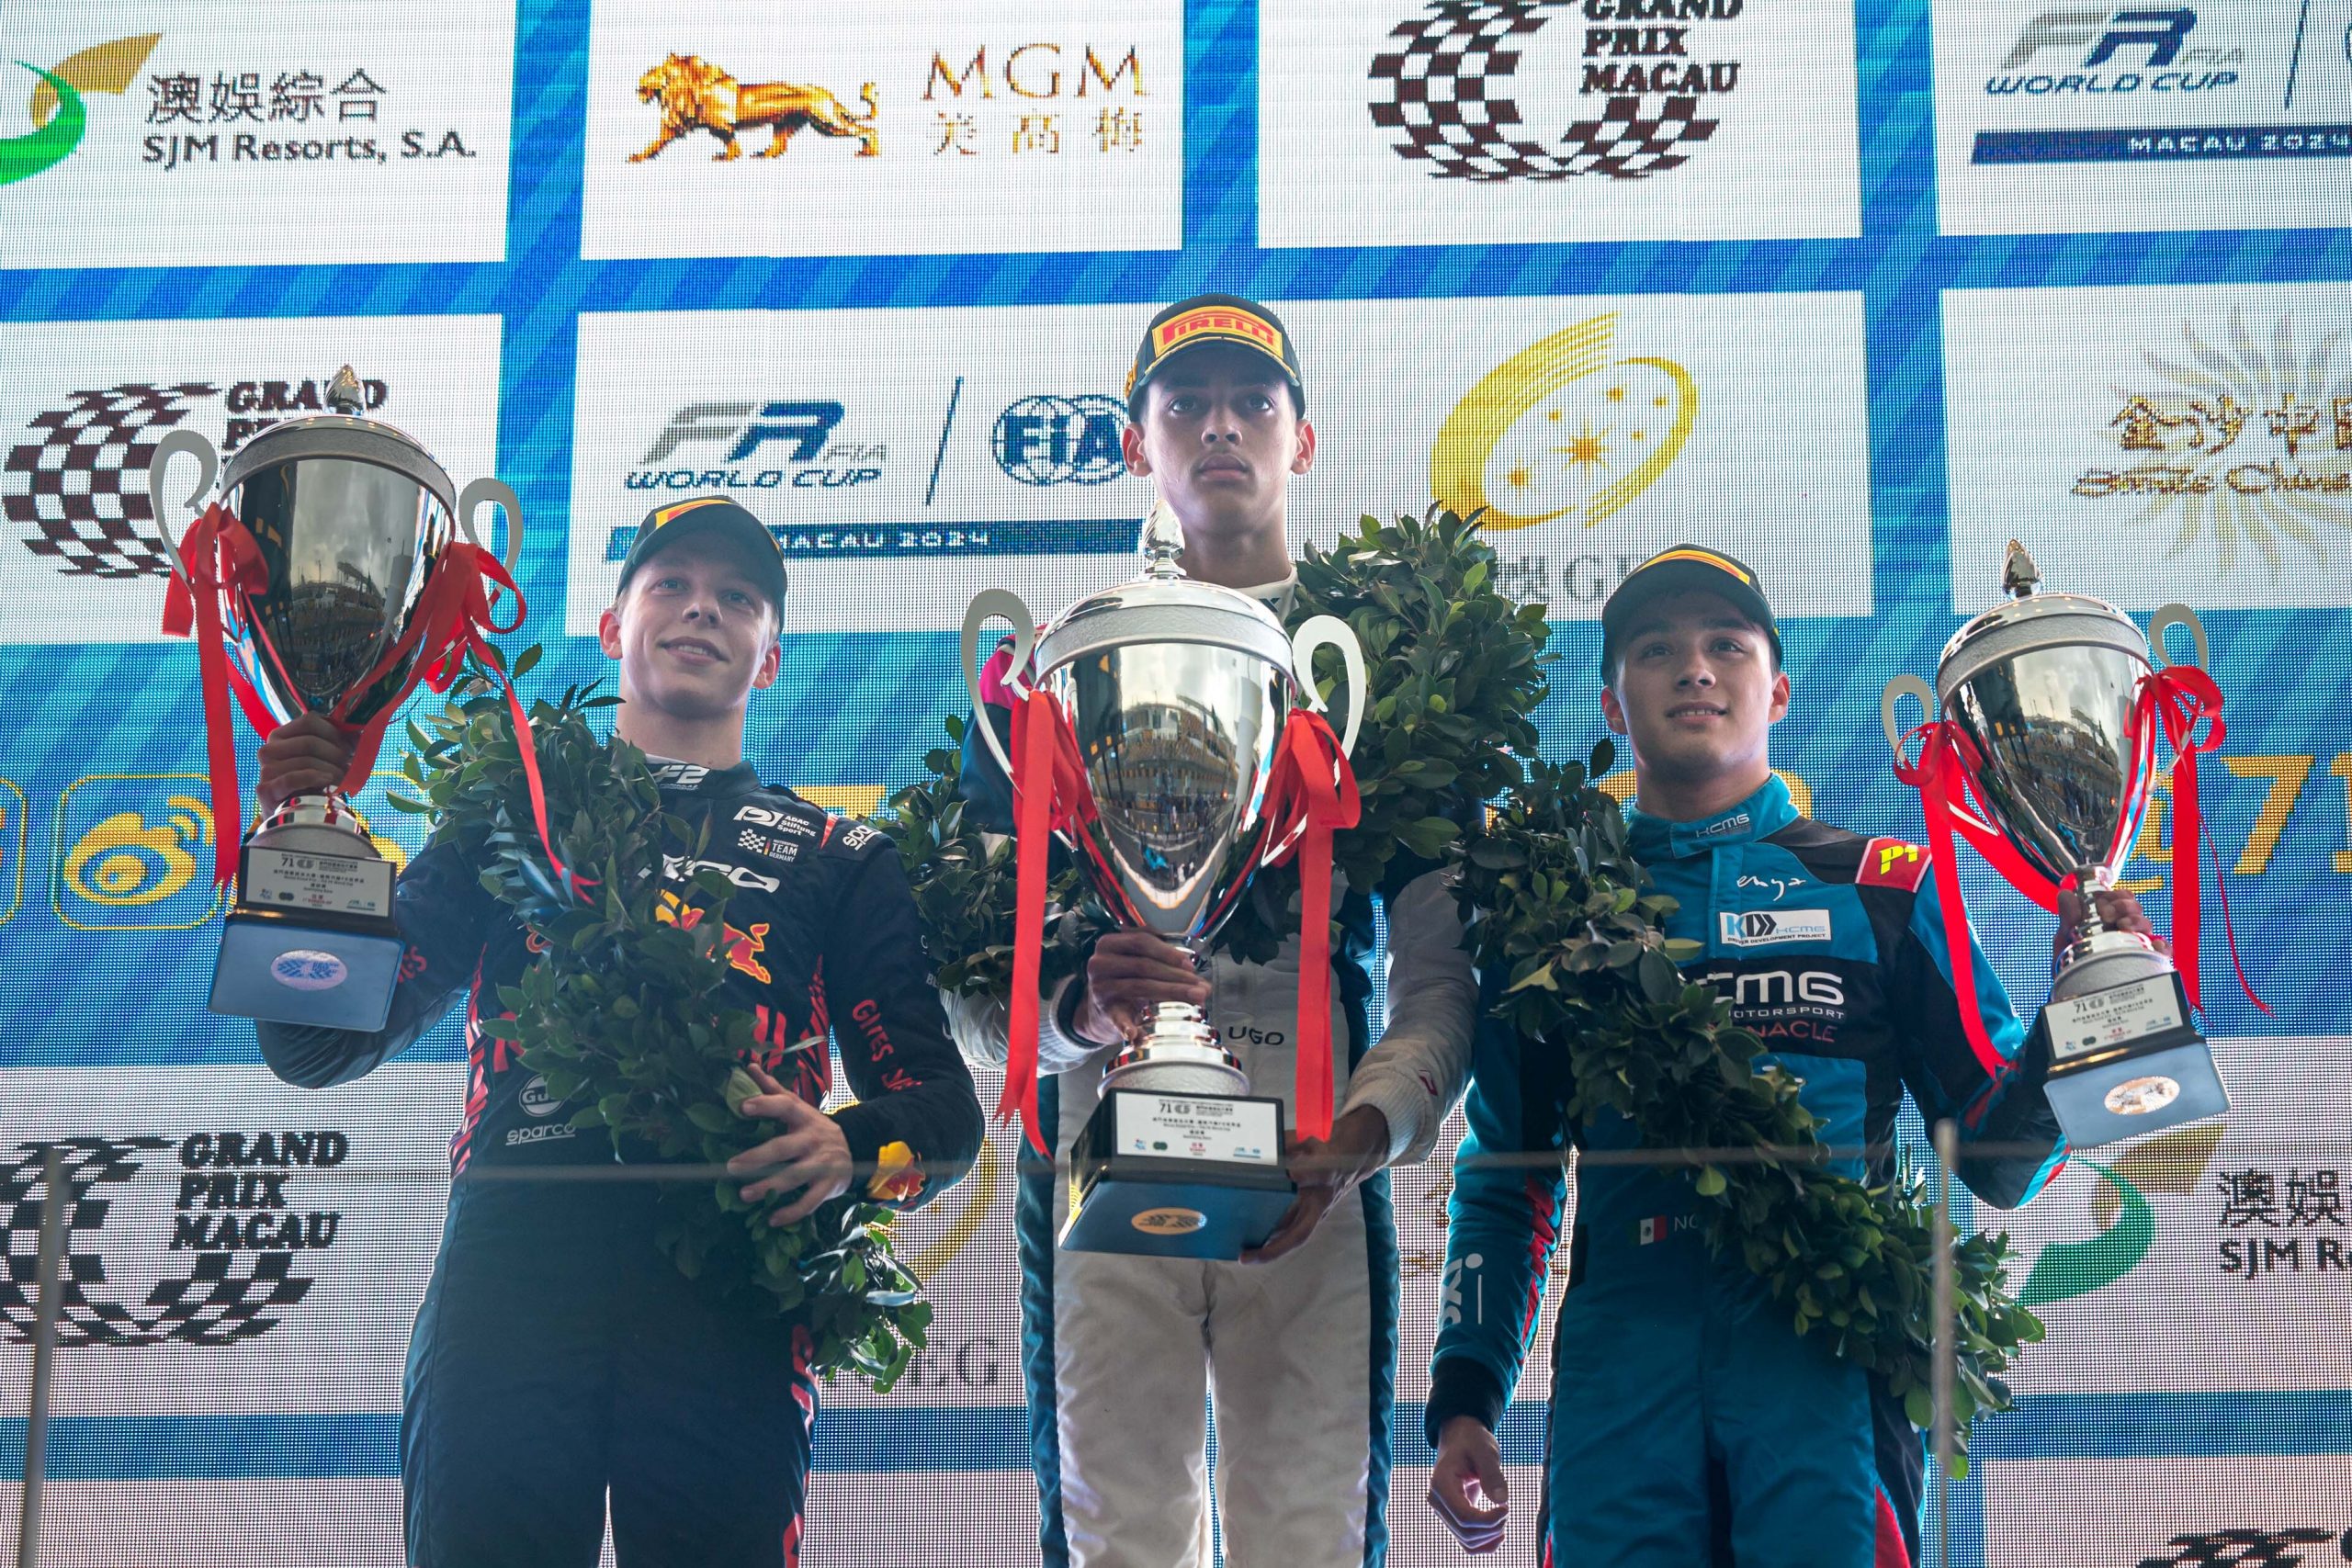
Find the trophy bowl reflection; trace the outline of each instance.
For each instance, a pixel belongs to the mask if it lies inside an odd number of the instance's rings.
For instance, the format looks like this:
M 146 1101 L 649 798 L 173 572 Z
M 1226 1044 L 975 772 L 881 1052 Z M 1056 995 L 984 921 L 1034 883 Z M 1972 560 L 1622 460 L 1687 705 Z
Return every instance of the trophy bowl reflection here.
M 199 502 L 220 471 L 220 503 L 251 536 L 266 581 L 201 585 L 163 530 L 173 570 L 193 592 L 215 592 L 230 664 L 278 723 L 315 711 L 363 728 L 413 691 L 419 663 L 438 652 L 410 635 L 427 589 L 459 525 L 473 539 L 472 513 L 488 502 L 506 511 L 508 567 L 518 557 L 523 518 L 514 492 L 497 479 L 478 479 L 459 495 L 444 468 L 412 436 L 365 415 L 367 387 L 346 365 L 328 387 L 328 413 L 280 423 L 254 436 L 220 468 L 217 453 L 199 433 L 177 431 L 162 442 L 150 465 L 151 491 L 162 514 L 166 471 L 176 456 L 197 457 L 203 473 L 191 501 Z M 394 873 L 340 787 L 291 796 L 258 821 L 240 850 L 237 902 L 226 919 L 209 1005 L 216 1013 L 371 1032 L 384 1024 L 405 945 L 391 917 Z
M 1940 654 L 1933 698 L 1966 739 L 1970 777 L 1995 829 L 2035 872 L 2058 886 L 2072 878 L 2084 898 L 2079 935 L 2061 954 L 2038 1029 L 2048 1035 L 2051 1067 L 2045 1093 L 2070 1143 L 2089 1147 L 2228 1111 L 2230 1104 L 2174 964 L 2143 936 L 2103 925 L 2093 894 L 2112 888 L 2138 838 L 2155 780 L 2159 728 L 2142 703 L 2142 689 L 2163 661 L 2164 630 L 2176 624 L 2189 630 L 2200 666 L 2210 661 L 2205 629 L 2187 605 L 2168 604 L 2155 612 L 2147 636 L 2116 608 L 2087 595 L 2038 592 L 2039 572 L 2023 547 L 2010 544 L 2003 582 L 2012 598 L 1962 627 Z M 1911 694 L 1934 711 L 1930 693 L 1917 677 L 1900 676 L 1885 689 L 1882 719 L 1899 753 L 1903 745 L 1894 716 L 1896 697 Z
M 1363 660 L 1353 633 L 1335 616 L 1314 616 L 1291 636 L 1267 606 L 1244 592 L 1182 577 L 1176 563 L 1182 543 L 1172 515 L 1157 507 L 1145 527 L 1146 572 L 1138 579 L 1080 599 L 1040 633 L 1020 598 L 998 589 L 976 596 L 963 623 L 962 664 L 978 714 L 985 714 L 977 659 L 982 625 L 1001 617 L 1013 626 L 1012 672 L 1034 669 L 1033 686 L 1049 695 L 1075 739 L 1085 794 L 1057 832 L 1116 924 L 1155 933 L 1203 961 L 1210 940 L 1237 905 L 1255 872 L 1288 847 L 1269 841 L 1264 809 L 1277 745 L 1294 704 L 1320 708 L 1313 683 L 1312 657 L 1324 645 L 1339 650 L 1347 678 L 1345 751 L 1351 751 L 1363 707 Z M 1247 1073 L 1204 1010 L 1188 1002 L 1161 1002 L 1117 1048 L 1103 1072 L 1101 1103 L 1072 1146 L 1069 1213 L 1060 1240 L 1071 1249 L 1227 1258 L 1265 1239 L 1295 1191 L 1285 1173 L 1282 1100 L 1250 1095 Z M 976 728 L 1011 779 L 1013 763 L 984 718 Z

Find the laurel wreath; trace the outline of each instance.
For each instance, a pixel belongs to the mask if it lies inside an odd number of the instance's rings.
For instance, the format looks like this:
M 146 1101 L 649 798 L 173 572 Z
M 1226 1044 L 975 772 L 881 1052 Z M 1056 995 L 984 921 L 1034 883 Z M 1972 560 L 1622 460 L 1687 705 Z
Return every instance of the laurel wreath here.
M 1700 1201 L 1700 1232 L 1713 1255 L 1735 1254 L 1792 1314 L 1797 1333 L 1828 1332 L 1838 1354 L 1882 1375 L 1917 1427 L 1931 1426 L 1932 1282 L 1938 1240 L 1921 1172 L 1901 1159 L 1889 1181 L 1873 1187 L 1825 1168 L 1817 1119 L 1799 1102 L 1799 1083 L 1777 1066 L 1757 1066 L 1764 1042 L 1732 1022 L 1731 1008 L 1709 985 L 1687 983 L 1678 969 L 1701 945 L 1664 936 L 1677 900 L 1657 892 L 1630 852 L 1621 805 L 1593 784 L 1613 765 L 1613 747 L 1604 739 L 1585 764 L 1538 762 L 1485 832 L 1456 852 L 1463 905 L 1480 913 L 1470 935 L 1481 968 L 1509 975 L 1497 1015 L 1514 1025 L 1527 1052 L 1566 1053 L 1572 1086 L 1565 1115 L 1573 1128 L 1603 1110 L 1629 1118 L 1646 1147 L 1737 1150 L 1740 1163 L 1701 1163 L 1687 1174 Z M 1953 1409 L 1958 1473 L 1965 1474 L 1967 1430 L 1975 1415 L 2008 1410 L 2012 1395 L 2000 1376 L 2019 1346 L 2043 1338 L 2043 1325 L 2007 1289 L 2008 1237 L 1971 1235 L 1954 1243 L 1957 1370 Z
M 1493 589 L 1495 554 L 1477 535 L 1478 521 L 1435 506 L 1427 514 L 1384 523 L 1369 514 L 1329 551 L 1308 547 L 1297 564 L 1298 586 L 1285 621 L 1292 630 L 1314 615 L 1336 615 L 1351 627 L 1364 653 L 1368 708 L 1351 757 L 1363 805 L 1358 827 L 1334 834 L 1334 864 L 1358 890 L 1379 887 L 1400 850 L 1432 863 L 1443 856 L 1480 802 L 1519 779 L 1518 752 L 1533 753 L 1538 740 L 1531 716 L 1547 693 L 1543 668 L 1548 628 L 1542 605 L 1516 605 Z M 949 718 L 950 746 L 925 756 L 926 777 L 892 798 L 893 818 L 877 824 L 897 840 L 943 990 L 1002 998 L 1012 987 L 1015 865 L 1012 840 L 969 821 L 959 779 L 966 721 Z M 1295 863 L 1260 870 L 1213 945 L 1244 962 L 1267 962 L 1299 924 L 1298 875 Z M 1110 920 L 1070 865 L 1060 865 L 1052 880 L 1041 986 L 1046 993 L 1080 967 Z M 1340 655 L 1323 648 L 1312 674 L 1339 730 L 1346 727 Z
M 725 909 L 732 886 L 707 869 L 683 885 L 662 876 L 664 854 L 702 859 L 711 827 L 666 811 L 642 750 L 594 734 L 588 715 L 619 701 L 589 684 L 530 705 L 530 723 L 558 853 L 594 886 L 581 898 L 562 890 L 538 840 L 513 720 L 492 671 L 476 661 L 447 705 L 410 722 L 403 773 L 424 798 L 393 797 L 396 807 L 434 817 L 434 842 L 456 841 L 487 889 L 510 908 L 545 951 L 499 998 L 512 1016 L 482 1020 L 486 1032 L 519 1044 L 523 1066 L 542 1076 L 559 1103 L 584 1098 L 571 1124 L 606 1127 L 626 1156 L 718 1166 L 770 1136 L 774 1126 L 739 1112 L 759 1086 L 740 1065 L 755 1055 L 753 1014 L 726 1003 Z M 889 1209 L 844 1194 L 794 1225 L 772 1227 L 767 1216 L 793 1194 L 746 1203 L 736 1180 L 722 1178 L 707 1189 L 683 1182 L 661 1183 L 656 1242 L 685 1275 L 808 1327 L 815 1372 L 827 1378 L 848 1370 L 887 1393 L 924 1343 L 933 1311 L 891 1248 Z M 513 662 L 518 678 L 538 661 L 535 646 Z M 826 1050 L 820 1034 L 793 1050 Z

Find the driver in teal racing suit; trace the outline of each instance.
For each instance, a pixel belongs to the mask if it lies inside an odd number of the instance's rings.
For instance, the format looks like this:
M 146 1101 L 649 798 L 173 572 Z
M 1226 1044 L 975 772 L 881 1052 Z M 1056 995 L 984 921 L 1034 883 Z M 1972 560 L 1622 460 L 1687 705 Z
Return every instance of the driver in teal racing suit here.
M 1751 570 L 1720 552 L 1680 546 L 1631 572 L 1603 609 L 1606 720 L 1632 743 L 1638 795 L 1629 819 L 1632 850 L 1679 907 L 1668 933 L 1703 944 L 1683 972 L 1714 986 L 1802 1087 L 1825 1145 L 1872 1151 L 1838 1163 L 1849 1176 L 1887 1176 L 1894 1120 L 1906 1086 L 1929 1122 L 1953 1117 L 1963 1140 L 2008 1149 L 1961 1161 L 1962 1178 L 1980 1199 L 2007 1209 L 2040 1191 L 2066 1153 L 2041 1088 L 2046 1070 L 1981 949 L 1969 945 L 1989 1055 L 1979 1056 L 1963 1028 L 1926 851 L 1900 840 L 1846 833 L 1802 816 L 1767 761 L 1766 735 L 1789 705 L 1778 629 Z M 1623 1164 L 1580 1170 L 1555 1358 L 1540 1540 L 1544 1564 L 1637 1563 L 1645 1568 L 1905 1568 L 1918 1562 L 1924 1444 L 1883 1382 L 1835 1353 L 1826 1332 L 1800 1337 L 1739 1258 L 1712 1257 L 1699 1233 L 1688 1173 Z M 1510 1401 L 1542 1302 L 1565 1197 L 1565 1151 L 1629 1149 L 1639 1141 L 1622 1117 L 1565 1125 L 1566 1065 L 1559 1054 L 1524 1052 L 1514 1030 L 1484 1018 L 1451 1207 L 1444 1292 L 1427 1416 L 1433 1507 L 1473 1552 L 1499 1546 L 1507 1495 L 1493 1431 Z M 2100 911 L 2129 930 L 2149 931 L 2130 895 L 2102 896 Z M 1561 1159 L 1512 1163 L 1507 1156 L 1556 1149 Z

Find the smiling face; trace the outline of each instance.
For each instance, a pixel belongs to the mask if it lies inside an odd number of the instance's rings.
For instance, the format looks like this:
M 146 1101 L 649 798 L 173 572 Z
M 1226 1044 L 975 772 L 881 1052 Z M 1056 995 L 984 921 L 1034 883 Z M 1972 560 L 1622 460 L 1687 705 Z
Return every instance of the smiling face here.
M 599 640 L 606 655 L 620 661 L 619 691 L 625 704 L 641 705 L 676 721 L 697 725 L 732 716 L 740 723 L 750 692 L 773 683 L 779 665 L 778 611 L 759 587 L 747 560 L 732 545 L 707 537 L 690 537 L 666 547 L 639 567 L 620 598 L 599 617 Z
M 1182 521 L 1187 534 L 1232 545 L 1280 521 L 1288 477 L 1308 471 L 1316 451 L 1313 428 L 1300 417 L 1290 388 L 1279 369 L 1262 355 L 1237 344 L 1211 344 L 1185 351 L 1153 377 L 1144 391 L 1138 423 L 1127 427 L 1124 450 L 1131 471 L 1152 479 L 1159 494 Z
M 1788 677 L 1777 670 L 1769 636 L 1717 593 L 1693 592 L 1661 596 L 1642 606 L 1618 643 L 1621 658 L 1601 699 L 1610 729 L 1629 738 L 1645 795 L 1655 783 L 1682 789 L 1736 788 L 1738 797 L 1761 786 L 1769 771 L 1768 729 L 1788 711 Z

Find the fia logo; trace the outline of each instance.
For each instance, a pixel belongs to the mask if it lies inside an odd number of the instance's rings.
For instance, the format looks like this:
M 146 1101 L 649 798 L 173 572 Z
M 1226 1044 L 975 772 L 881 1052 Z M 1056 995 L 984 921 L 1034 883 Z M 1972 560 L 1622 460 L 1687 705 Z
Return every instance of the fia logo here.
M 1023 484 L 1040 487 L 1063 484 L 1099 485 L 1127 473 L 1121 443 L 1127 418 L 1125 406 L 1117 399 L 1102 395 L 1060 396 L 1038 395 L 1015 400 L 1000 414 L 991 435 L 991 448 L 1004 474 Z

